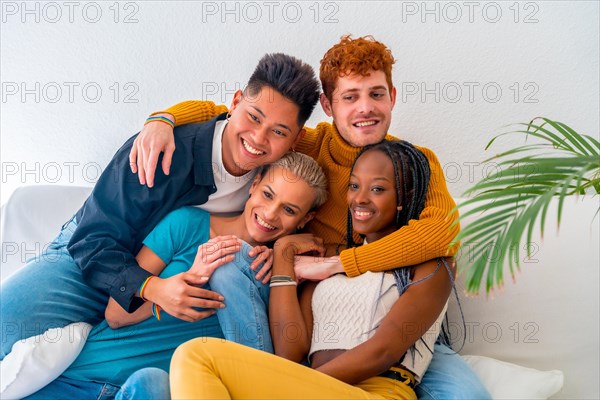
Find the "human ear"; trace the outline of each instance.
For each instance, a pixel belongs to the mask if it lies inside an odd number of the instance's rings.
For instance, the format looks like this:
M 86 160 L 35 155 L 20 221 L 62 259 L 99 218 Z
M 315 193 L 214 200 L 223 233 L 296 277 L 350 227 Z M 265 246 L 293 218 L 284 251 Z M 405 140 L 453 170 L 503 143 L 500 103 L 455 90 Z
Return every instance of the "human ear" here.
M 261 174 L 257 174 L 254 179 L 250 188 L 249 189 L 249 195 L 252 195 L 253 193 L 256 189 L 262 179 L 262 175 Z
M 333 114 L 332 111 L 331 103 L 324 93 L 321 93 L 320 98 L 320 102 L 324 112 L 325 112 L 328 117 L 332 117 Z
M 305 225 L 315 217 L 316 213 L 316 212 L 313 211 L 306 214 L 302 220 L 298 225 L 297 229 L 303 229 Z
M 241 90 L 237 90 L 234 95 L 230 108 L 230 113 L 235 110 L 237 106 L 242 99 L 243 97 L 243 93 Z

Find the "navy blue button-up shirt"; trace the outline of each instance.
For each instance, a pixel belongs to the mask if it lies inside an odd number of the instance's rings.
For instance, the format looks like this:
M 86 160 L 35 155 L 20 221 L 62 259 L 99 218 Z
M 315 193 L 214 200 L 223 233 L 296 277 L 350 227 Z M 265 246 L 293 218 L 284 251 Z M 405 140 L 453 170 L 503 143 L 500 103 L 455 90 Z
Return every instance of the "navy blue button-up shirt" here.
M 175 128 L 175 150 L 169 176 L 165 176 L 161 168 L 157 169 L 153 189 L 140 184 L 137 175 L 132 173 L 129 164 L 129 155 L 135 136 L 129 139 L 117 152 L 97 182 L 91 194 L 76 215 L 78 225 L 68 245 L 68 251 L 82 271 L 84 280 L 92 287 L 105 291 L 125 309 L 132 312 L 144 302 L 135 295 L 142 282 L 151 274 L 140 267 L 135 258 L 146 236 L 169 212 L 182 206 L 204 204 L 210 195 L 216 191 L 212 167 L 212 152 L 215 123 L 225 118 L 225 113 L 205 123 L 184 125 Z

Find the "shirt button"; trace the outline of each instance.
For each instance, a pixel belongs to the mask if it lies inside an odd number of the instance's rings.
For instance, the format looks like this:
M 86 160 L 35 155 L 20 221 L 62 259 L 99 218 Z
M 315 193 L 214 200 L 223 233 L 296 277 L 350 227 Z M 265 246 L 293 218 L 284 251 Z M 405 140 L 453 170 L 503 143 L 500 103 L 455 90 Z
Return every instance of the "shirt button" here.
M 126 290 L 126 289 L 123 285 L 121 288 L 120 286 L 120 291 L 123 292 L 127 291 Z

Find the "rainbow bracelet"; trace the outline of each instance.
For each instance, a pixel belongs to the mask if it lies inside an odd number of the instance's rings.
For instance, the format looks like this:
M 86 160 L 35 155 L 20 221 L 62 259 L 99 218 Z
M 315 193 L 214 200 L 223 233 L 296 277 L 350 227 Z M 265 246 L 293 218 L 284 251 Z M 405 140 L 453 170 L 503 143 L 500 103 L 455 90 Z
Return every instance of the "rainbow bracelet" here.
M 174 129 L 175 125 L 174 121 L 170 120 L 170 119 L 163 116 L 149 116 L 144 124 L 145 125 L 152 122 L 161 122 L 166 124 L 170 126 Z
M 143 293 L 146 287 L 148 282 L 153 278 L 156 277 L 152 275 L 145 279 L 143 283 L 140 285 L 139 292 L 139 297 L 143 299 L 142 300 L 146 301 L 148 300 L 144 298 Z
M 161 307 L 154 303 L 152 305 L 152 313 L 155 318 L 159 321 L 161 320 L 161 314 L 160 316 Z

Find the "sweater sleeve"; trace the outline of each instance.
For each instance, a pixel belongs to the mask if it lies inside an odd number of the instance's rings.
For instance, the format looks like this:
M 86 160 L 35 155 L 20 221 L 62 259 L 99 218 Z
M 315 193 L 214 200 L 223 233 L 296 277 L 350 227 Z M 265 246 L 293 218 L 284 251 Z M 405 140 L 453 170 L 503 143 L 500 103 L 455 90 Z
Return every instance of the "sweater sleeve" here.
M 188 100 L 172 106 L 165 110 L 156 112 L 151 115 L 162 113 L 168 113 L 174 116 L 176 126 L 192 123 L 200 123 L 205 122 L 223 113 L 228 112 L 228 108 L 224 105 L 215 105 L 215 103 L 211 101 L 195 100 Z
M 419 148 L 429 160 L 431 172 L 431 177 L 424 208 L 418 220 L 412 220 L 405 226 L 385 237 L 372 243 L 342 251 L 339 257 L 348 276 L 356 276 L 367 271 L 385 271 L 399 267 L 415 265 L 439 257 L 454 256 L 458 248 L 458 244 L 452 242 L 460 230 L 459 224 L 451 226 L 458 218 L 458 213 L 449 214 L 456 204 L 448 191 L 441 166 L 436 156 L 431 150 L 424 148 Z
M 314 159 L 318 158 L 320 148 L 322 145 L 324 134 L 327 128 L 331 126 L 330 124 L 326 123 L 319 123 L 316 128 L 311 128 L 304 125 L 305 132 L 304 136 L 297 145 L 295 149 L 296 150 L 313 158 Z

